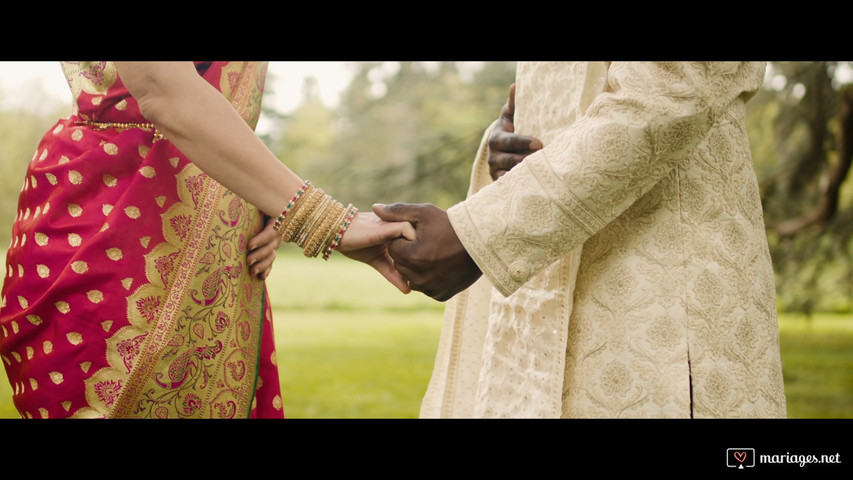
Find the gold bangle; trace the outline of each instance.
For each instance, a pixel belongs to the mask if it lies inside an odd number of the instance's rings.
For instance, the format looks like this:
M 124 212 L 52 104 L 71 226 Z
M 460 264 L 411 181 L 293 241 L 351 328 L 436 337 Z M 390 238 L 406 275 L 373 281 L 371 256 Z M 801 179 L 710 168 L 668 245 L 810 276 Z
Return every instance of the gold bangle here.
M 316 210 L 314 222 L 310 226 L 310 230 L 305 231 L 305 240 L 303 244 L 304 253 L 306 257 L 316 257 L 322 244 L 321 243 L 326 231 L 330 228 L 330 222 L 332 218 L 332 212 L 336 202 L 327 196 L 326 201 Z
M 331 198 L 321 190 L 318 191 L 320 195 L 318 199 L 313 205 L 309 215 L 304 224 L 300 227 L 300 231 L 294 240 L 297 245 L 304 248 L 306 242 L 318 223 L 322 220 L 322 216 Z
M 322 197 L 322 190 L 313 188 L 306 192 L 297 204 L 294 213 L 289 222 L 285 219 L 287 223 L 283 226 L 282 239 L 286 242 L 294 242 L 304 227 L 306 221 L 315 207 L 317 203 Z
M 313 186 L 310 181 L 306 181 L 293 197 L 284 210 L 275 221 L 274 228 L 281 237 L 282 241 L 295 243 L 301 248 L 306 257 L 316 257 L 322 253 L 324 259 L 328 259 L 331 254 L 339 245 L 342 237 L 358 210 L 350 204 L 345 207 L 322 190 Z
M 294 209 L 301 197 L 311 186 L 310 181 L 305 181 L 302 187 L 299 188 L 294 196 L 290 201 L 284 210 L 277 218 L 274 224 L 274 230 L 280 234 L 281 236 L 282 232 L 282 224 L 289 213 Z
M 337 231 L 334 239 L 325 250 L 322 259 L 327 260 L 338 247 L 344 235 L 348 229 L 358 212 L 357 208 L 351 204 L 349 204 L 346 210 L 346 214 Z
M 327 243 L 336 230 L 340 216 L 340 211 L 344 209 L 343 205 L 336 201 L 332 200 L 329 205 L 322 213 L 323 217 L 322 222 L 315 228 L 310 239 L 306 242 L 305 255 L 309 257 L 316 257 L 323 251 Z

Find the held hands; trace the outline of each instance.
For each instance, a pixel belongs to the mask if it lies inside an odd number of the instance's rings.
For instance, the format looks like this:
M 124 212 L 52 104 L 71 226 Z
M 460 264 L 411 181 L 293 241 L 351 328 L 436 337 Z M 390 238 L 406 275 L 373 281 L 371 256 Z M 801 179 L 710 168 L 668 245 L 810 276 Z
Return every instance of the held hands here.
M 394 267 L 393 261 L 388 253 L 388 241 L 399 238 L 409 240 L 415 240 L 415 230 L 409 222 L 385 222 L 372 213 L 361 212 L 356 215 L 337 249 L 344 255 L 372 266 L 391 283 L 404 293 L 409 293 L 411 289 L 403 277 Z M 282 242 L 281 236 L 274 228 L 275 219 L 269 219 L 264 229 L 249 241 L 247 260 L 252 275 L 262 281 L 268 277 L 275 259 L 277 250 Z
M 346 232 L 338 249 L 343 255 L 370 265 L 374 268 L 403 293 L 409 293 L 411 289 L 402 275 L 395 267 L 394 262 L 389 254 L 389 242 L 396 241 L 414 241 L 416 237 L 414 228 L 410 223 L 401 221 L 386 221 L 369 212 L 359 212 L 355 217 Z
M 508 102 L 502 108 L 501 115 L 497 123 L 493 128 L 489 140 L 489 152 L 488 163 L 492 179 L 496 180 L 519 163 L 528 155 L 542 148 L 542 142 L 535 138 L 514 133 L 514 108 L 515 84 L 510 87 Z
M 392 205 L 374 205 L 373 210 L 378 217 L 389 222 L 411 222 L 417 235 L 394 239 L 387 246 L 387 252 L 393 260 L 392 268 L 396 268 L 412 289 L 419 291 L 439 301 L 446 301 L 475 282 L 483 274 L 467 252 L 454 231 L 445 211 L 431 204 L 397 204 Z

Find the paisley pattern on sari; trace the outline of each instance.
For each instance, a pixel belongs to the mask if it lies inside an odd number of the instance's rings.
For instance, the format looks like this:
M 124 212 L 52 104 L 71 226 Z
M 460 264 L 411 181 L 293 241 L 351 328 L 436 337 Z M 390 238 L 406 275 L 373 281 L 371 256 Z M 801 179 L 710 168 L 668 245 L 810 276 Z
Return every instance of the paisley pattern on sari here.
M 74 112 L 45 135 L 30 164 L 20 198 L 0 304 L 0 353 L 13 387 L 15 405 L 24 418 L 94 417 L 99 418 L 235 418 L 283 416 L 272 336 L 272 323 L 264 283 L 251 276 L 246 261 L 247 242 L 264 227 L 265 216 L 199 170 L 170 143 L 149 127 L 109 62 L 63 63 L 75 101 Z M 266 65 L 250 62 L 198 63 L 198 73 L 224 94 L 252 128 L 259 116 Z M 111 127 L 100 129 L 91 122 L 108 123 Z

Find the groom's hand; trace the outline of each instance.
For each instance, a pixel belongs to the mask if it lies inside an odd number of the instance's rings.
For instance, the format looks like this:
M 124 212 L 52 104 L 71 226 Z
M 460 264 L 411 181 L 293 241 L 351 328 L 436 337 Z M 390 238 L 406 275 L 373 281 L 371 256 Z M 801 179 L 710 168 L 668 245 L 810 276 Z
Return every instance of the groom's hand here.
M 489 151 L 488 162 L 491 178 L 496 180 L 520 163 L 527 156 L 543 148 L 542 142 L 536 138 L 514 133 L 514 110 L 515 84 L 510 87 L 508 100 L 502 109 L 500 118 L 493 128 L 489 140 Z
M 431 204 L 398 204 L 389 205 L 373 205 L 374 214 L 387 221 L 408 221 L 415 227 L 416 240 L 401 238 L 389 242 L 388 251 L 395 263 L 395 267 L 409 283 L 413 290 L 420 291 L 438 301 L 446 301 L 475 282 L 483 274 L 464 248 L 452 227 L 445 211 Z

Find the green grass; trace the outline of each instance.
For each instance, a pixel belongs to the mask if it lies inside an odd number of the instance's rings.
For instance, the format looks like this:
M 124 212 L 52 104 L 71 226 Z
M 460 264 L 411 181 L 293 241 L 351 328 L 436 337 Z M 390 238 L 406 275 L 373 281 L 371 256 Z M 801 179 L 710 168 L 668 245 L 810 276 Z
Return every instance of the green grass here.
M 417 293 L 402 295 L 370 268 L 337 255 L 327 262 L 305 258 L 293 248 L 283 247 L 268 284 L 274 311 L 277 350 L 286 416 L 290 418 L 416 418 L 430 376 L 442 321 L 443 305 Z M 853 418 L 853 315 L 820 314 L 809 319 L 780 314 L 780 329 L 789 418 Z M 18 418 L 11 404 L 11 390 L 4 371 L 0 371 L 0 418 Z
M 817 314 L 810 319 L 800 316 L 780 315 L 780 339 L 789 418 L 853 418 L 853 315 Z

